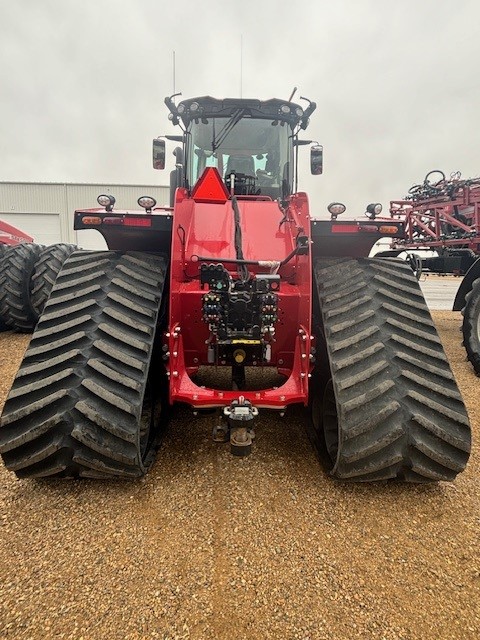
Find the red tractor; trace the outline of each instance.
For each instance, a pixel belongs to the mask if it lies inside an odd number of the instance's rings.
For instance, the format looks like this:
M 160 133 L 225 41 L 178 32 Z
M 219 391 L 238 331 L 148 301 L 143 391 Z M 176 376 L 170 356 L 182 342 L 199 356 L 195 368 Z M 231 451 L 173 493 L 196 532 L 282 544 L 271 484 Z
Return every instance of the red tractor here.
M 0 219 L 0 252 L 3 252 L 8 247 L 17 245 L 21 243 L 28 243 L 33 242 L 33 238 L 24 232 Z
M 5 321 L 2 311 L 2 299 L 6 293 L 5 280 L 5 257 L 10 254 L 14 253 L 14 247 L 18 247 L 21 245 L 27 246 L 27 243 L 33 243 L 33 238 L 24 232 L 0 219 L 0 331 L 5 331 L 10 328 Z
M 189 405 L 193 412 L 218 411 L 218 420 L 212 434 L 215 442 L 229 442 L 233 455 L 250 454 L 255 428 L 260 429 L 263 410 L 278 411 L 278 428 L 288 428 L 281 418 L 293 404 L 304 405 L 306 427 L 330 476 L 355 481 L 397 479 L 412 482 L 451 480 L 467 465 L 471 441 L 467 414 L 419 286 L 409 266 L 401 260 L 367 258 L 372 245 L 381 237 L 404 237 L 404 222 L 378 218 L 366 221 L 337 221 L 344 208 L 339 202 L 330 205 L 331 220 L 312 219 L 307 196 L 296 187 L 299 147 L 311 144 L 311 173 L 322 173 L 322 147 L 300 137 L 316 107 L 280 100 L 194 98 L 175 103 L 173 97 L 165 99 L 172 123 L 181 127 L 179 136 L 164 136 L 178 144 L 174 151 L 176 166 L 171 175 L 171 207 L 157 207 L 153 198 L 144 195 L 137 200 L 144 211 L 130 212 L 116 208 L 112 195 L 98 196 L 99 208 L 75 211 L 75 229 L 99 229 L 110 251 L 75 251 L 63 264 L 7 400 L 0 425 L 0 451 L 7 467 L 21 477 L 138 477 L 146 472 L 152 461 L 169 405 L 179 402 Z M 165 168 L 165 139 L 154 139 L 154 167 Z

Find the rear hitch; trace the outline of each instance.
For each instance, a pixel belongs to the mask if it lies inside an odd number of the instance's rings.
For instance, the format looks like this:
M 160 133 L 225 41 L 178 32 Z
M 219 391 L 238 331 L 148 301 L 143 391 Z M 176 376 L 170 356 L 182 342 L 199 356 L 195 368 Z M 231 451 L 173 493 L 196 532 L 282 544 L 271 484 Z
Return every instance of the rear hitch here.
M 252 440 L 255 436 L 253 428 L 253 419 L 258 416 L 258 409 L 242 396 L 239 396 L 238 400 L 233 400 L 229 407 L 224 407 L 224 414 L 227 419 L 230 436 L 230 448 L 233 455 L 245 457 L 251 453 Z

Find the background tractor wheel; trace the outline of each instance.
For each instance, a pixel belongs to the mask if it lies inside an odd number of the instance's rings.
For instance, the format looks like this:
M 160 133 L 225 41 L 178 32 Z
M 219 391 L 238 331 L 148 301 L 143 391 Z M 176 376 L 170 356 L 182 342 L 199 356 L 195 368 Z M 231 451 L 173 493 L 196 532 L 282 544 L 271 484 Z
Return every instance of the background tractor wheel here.
M 7 245 L 0 244 L 0 293 L 4 286 L 4 281 L 3 274 L 4 276 L 3 265 L 3 258 L 7 249 Z M 8 325 L 6 324 L 1 315 L 1 309 L 0 312 L 0 333 L 9 329 Z
M 480 376 L 480 278 L 474 281 L 470 292 L 466 294 L 466 304 L 462 312 L 464 317 L 462 326 L 463 338 L 463 342 L 467 352 L 467 356 L 473 367 L 477 376 Z
M 8 248 L 3 257 L 0 293 L 0 316 L 5 323 L 11 329 L 22 332 L 29 332 L 33 330 L 36 324 L 38 317 L 31 305 L 31 278 L 35 264 L 44 246 L 31 243 L 23 243 Z
M 58 274 L 66 260 L 76 248 L 74 245 L 64 244 L 56 244 L 46 247 L 42 250 L 35 264 L 34 270 L 31 281 L 31 305 L 38 319 L 42 313 L 45 305 Z

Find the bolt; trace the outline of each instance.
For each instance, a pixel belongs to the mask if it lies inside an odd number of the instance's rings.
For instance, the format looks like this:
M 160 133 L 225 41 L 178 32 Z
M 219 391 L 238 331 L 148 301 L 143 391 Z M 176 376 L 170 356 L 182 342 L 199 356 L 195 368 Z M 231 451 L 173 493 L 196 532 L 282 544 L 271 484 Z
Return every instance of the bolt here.
M 284 364 L 284 360 L 283 359 L 279 359 L 278 362 L 279 365 L 283 365 Z
M 193 361 L 196 365 L 199 361 L 197 357 L 196 356 L 194 359 L 193 357 Z
M 305 359 L 307 357 L 305 353 L 304 352 L 301 356 L 302 359 Z M 176 355 L 174 351 L 174 356 Z
M 302 337 L 302 341 L 306 341 L 307 338 L 305 334 L 303 334 Z
M 193 398 L 194 401 L 198 400 L 198 396 L 199 395 L 195 394 L 194 393 Z
M 300 375 L 301 378 L 305 378 L 306 376 L 307 375 L 303 372 L 301 372 Z
M 194 410 L 193 412 L 193 416 L 198 416 L 198 411 Z
M 175 352 L 174 350 L 173 355 L 175 358 L 178 356 L 178 352 L 176 351 Z
M 261 398 L 261 394 L 260 393 L 256 393 L 255 395 L 256 399 L 260 399 Z
M 285 412 L 283 411 L 282 410 L 279 414 L 279 416 L 283 418 L 285 416 Z
M 308 375 L 309 380 L 311 378 L 312 376 L 312 375 L 310 372 Z
M 280 397 L 280 401 L 284 402 L 286 398 L 284 397 L 286 396 L 282 395 Z
M 173 371 L 172 375 L 175 377 L 178 377 L 179 375 L 178 371 Z
M 224 393 L 223 392 L 219 392 L 219 398 L 223 398 L 224 397 Z
M 172 335 L 168 332 L 165 334 L 166 338 L 170 338 L 170 335 Z

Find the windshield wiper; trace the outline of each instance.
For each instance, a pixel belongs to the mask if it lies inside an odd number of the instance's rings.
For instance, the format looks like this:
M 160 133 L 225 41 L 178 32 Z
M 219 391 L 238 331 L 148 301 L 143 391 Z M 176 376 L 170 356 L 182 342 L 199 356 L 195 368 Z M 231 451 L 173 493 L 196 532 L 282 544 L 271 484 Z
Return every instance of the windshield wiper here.
M 221 129 L 216 138 L 214 134 L 212 145 L 212 151 L 214 152 L 221 146 L 228 136 L 232 130 L 238 123 L 242 118 L 245 115 L 246 109 L 238 109 Z

